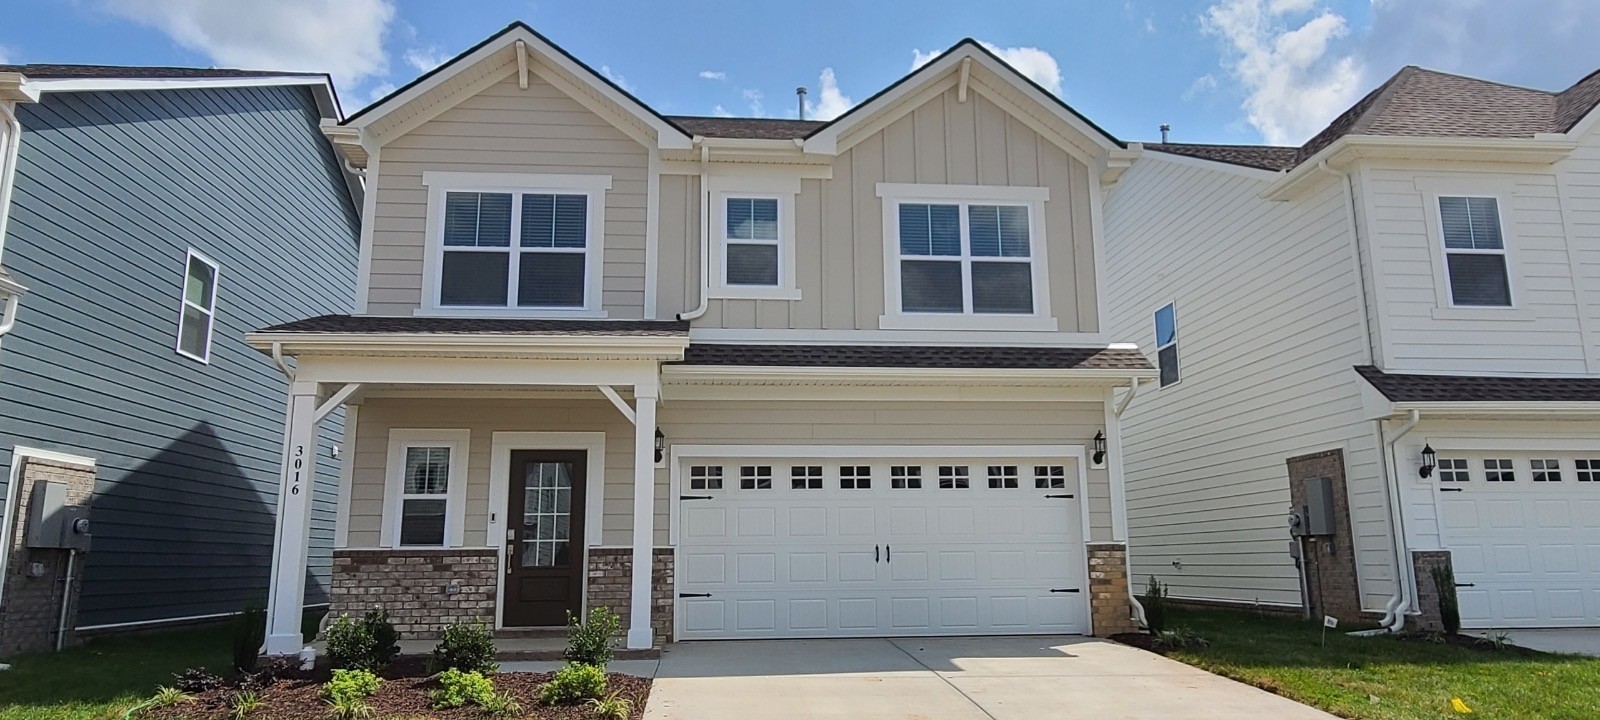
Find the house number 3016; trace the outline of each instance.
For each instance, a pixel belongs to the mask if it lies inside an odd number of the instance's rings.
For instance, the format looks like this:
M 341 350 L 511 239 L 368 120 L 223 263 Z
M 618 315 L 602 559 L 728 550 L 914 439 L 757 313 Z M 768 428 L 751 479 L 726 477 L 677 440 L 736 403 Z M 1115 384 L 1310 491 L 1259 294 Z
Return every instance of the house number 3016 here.
M 292 466 L 293 474 L 291 479 L 290 492 L 291 495 L 298 495 L 301 490 L 301 484 L 304 450 L 304 445 L 296 445 L 294 449 L 294 457 L 292 461 Z

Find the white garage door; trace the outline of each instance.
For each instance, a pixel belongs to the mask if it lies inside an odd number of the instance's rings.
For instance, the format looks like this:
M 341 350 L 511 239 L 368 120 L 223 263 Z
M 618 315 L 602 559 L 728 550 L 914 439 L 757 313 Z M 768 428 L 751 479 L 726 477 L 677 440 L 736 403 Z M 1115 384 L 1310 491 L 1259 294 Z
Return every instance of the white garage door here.
M 1451 551 L 1457 583 L 1471 585 L 1457 588 L 1463 626 L 1486 628 L 1600 626 L 1600 452 L 1588 457 L 1569 454 L 1441 453 L 1438 464 L 1441 542 Z
M 801 458 L 689 459 L 682 468 L 677 582 L 680 639 L 1043 633 L 1086 633 L 1087 595 L 1078 468 L 1070 458 L 827 459 Z

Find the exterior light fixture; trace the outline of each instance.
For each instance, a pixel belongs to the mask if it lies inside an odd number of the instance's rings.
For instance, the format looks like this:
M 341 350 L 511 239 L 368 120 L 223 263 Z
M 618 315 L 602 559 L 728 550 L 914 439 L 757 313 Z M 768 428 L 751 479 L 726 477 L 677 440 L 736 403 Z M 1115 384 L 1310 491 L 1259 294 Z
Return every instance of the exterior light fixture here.
M 1437 466 L 1437 458 L 1436 453 L 1432 447 L 1426 443 L 1422 453 L 1422 464 L 1418 471 L 1421 478 L 1429 478 Z
M 1100 465 L 1105 462 L 1106 454 L 1106 439 L 1103 429 L 1097 433 L 1093 440 L 1093 452 L 1092 461 L 1094 465 Z
M 663 461 L 666 444 L 666 437 L 659 427 L 655 429 L 654 438 L 654 459 L 657 464 Z

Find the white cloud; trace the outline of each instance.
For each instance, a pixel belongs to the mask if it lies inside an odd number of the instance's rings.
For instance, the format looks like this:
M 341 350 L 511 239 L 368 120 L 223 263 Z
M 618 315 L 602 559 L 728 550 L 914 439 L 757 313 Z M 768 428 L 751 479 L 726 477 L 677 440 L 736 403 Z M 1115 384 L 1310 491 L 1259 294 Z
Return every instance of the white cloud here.
M 6 46 L 0 45 L 0 64 L 11 64 L 11 59 L 12 52 L 10 48 Z
M 717 81 L 725 81 L 727 76 L 726 72 L 718 71 L 704 70 L 697 75 L 702 79 Z
M 716 117 L 734 117 L 733 113 L 725 109 L 723 105 L 717 103 L 712 111 L 712 115 Z
M 1223 40 L 1227 46 L 1223 66 L 1247 93 L 1242 106 L 1249 122 L 1269 144 L 1299 144 L 1316 133 L 1360 95 L 1364 67 L 1353 52 L 1332 52 L 1332 44 L 1350 34 L 1345 17 L 1324 9 L 1302 23 L 1314 0 L 1222 0 L 1208 8 L 1201 21 L 1202 31 Z
M 746 89 L 741 92 L 743 98 L 749 105 L 750 112 L 752 117 L 765 117 L 764 100 L 764 93 L 757 89 Z
M 394 91 L 397 87 L 394 83 L 388 82 L 379 82 L 371 87 L 366 94 L 366 98 L 362 106 L 369 105 L 381 99 Z M 348 108 L 349 111 L 355 108 Z
M 602 75 L 613 82 L 624 90 L 631 94 L 636 94 L 635 88 L 621 75 L 613 72 L 608 65 L 601 65 L 600 70 Z
M 831 120 L 848 111 L 854 104 L 851 98 L 843 94 L 838 86 L 834 70 L 830 67 L 822 70 L 819 79 L 819 100 L 814 103 L 809 99 L 805 100 L 806 119 Z
M 999 57 L 1022 74 L 1058 96 L 1063 94 L 1062 74 L 1058 63 L 1049 52 L 1033 47 L 1000 47 L 990 42 L 978 41 L 982 46 Z M 913 49 L 912 71 L 940 56 L 942 51 L 923 52 L 919 49 Z
M 387 72 L 388 64 L 382 41 L 396 15 L 392 0 L 274 0 L 270 2 L 225 3 L 206 0 L 101 0 L 101 6 L 108 12 L 161 31 L 179 45 L 203 54 L 218 65 L 251 69 L 326 72 L 346 88 Z
M 1209 72 L 1196 78 L 1192 82 L 1187 90 L 1182 94 L 1181 99 L 1185 101 L 1190 101 L 1202 95 L 1211 93 L 1217 89 L 1218 83 L 1214 75 Z
M 452 56 L 433 46 L 423 48 L 411 48 L 406 50 L 404 54 L 405 61 L 419 72 L 425 73 L 432 70 L 451 58 Z

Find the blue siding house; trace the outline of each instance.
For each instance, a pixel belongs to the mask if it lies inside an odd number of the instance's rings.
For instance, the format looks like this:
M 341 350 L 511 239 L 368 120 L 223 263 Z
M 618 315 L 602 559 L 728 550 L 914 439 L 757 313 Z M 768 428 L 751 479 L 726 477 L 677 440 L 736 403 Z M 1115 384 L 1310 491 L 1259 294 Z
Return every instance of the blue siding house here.
M 222 615 L 265 600 L 271 562 L 285 411 L 285 373 L 243 341 L 246 331 L 304 317 L 351 311 L 358 251 L 360 182 L 337 158 L 318 126 L 341 115 L 326 76 L 162 68 L 21 65 L 0 67 L 0 116 L 5 123 L 0 225 L 0 296 L 24 287 L 12 327 L 0 339 L 0 499 L 5 500 L 0 565 L 8 582 L 39 569 L 20 567 L 14 549 L 24 521 L 21 465 L 27 455 L 92 461 L 91 550 L 78 559 L 77 630 L 101 631 Z M 341 417 L 335 413 L 320 438 L 307 603 L 325 603 L 335 514 Z M 0 618 L 27 611 L 22 592 L 0 598 Z

